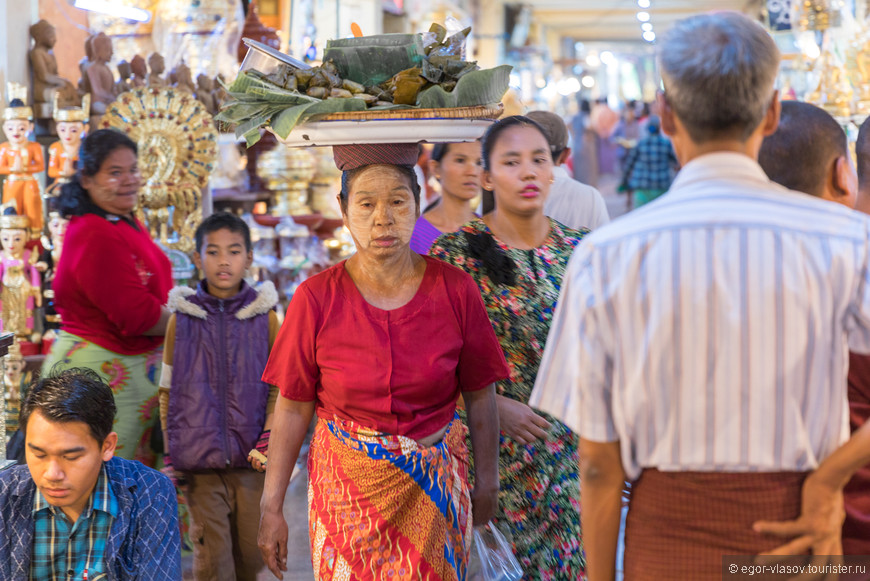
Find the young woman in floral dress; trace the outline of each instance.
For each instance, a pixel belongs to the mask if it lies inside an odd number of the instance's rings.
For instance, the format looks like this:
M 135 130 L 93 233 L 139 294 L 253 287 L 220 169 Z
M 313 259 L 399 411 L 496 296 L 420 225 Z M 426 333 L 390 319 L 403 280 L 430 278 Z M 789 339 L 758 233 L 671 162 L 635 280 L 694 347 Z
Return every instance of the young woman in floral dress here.
M 578 438 L 561 422 L 528 406 L 568 259 L 585 232 L 570 229 L 542 214 L 552 179 L 553 162 L 544 130 L 528 118 L 519 116 L 504 119 L 490 127 L 483 141 L 484 187 L 494 192 L 495 211 L 464 225 L 460 231 L 438 237 L 429 254 L 465 269 L 478 284 L 491 321 L 510 368 L 510 378 L 497 383 L 497 401 L 501 423 L 499 524 L 510 531 L 516 554 L 524 570 L 524 580 L 571 580 L 586 579 L 581 537 Z

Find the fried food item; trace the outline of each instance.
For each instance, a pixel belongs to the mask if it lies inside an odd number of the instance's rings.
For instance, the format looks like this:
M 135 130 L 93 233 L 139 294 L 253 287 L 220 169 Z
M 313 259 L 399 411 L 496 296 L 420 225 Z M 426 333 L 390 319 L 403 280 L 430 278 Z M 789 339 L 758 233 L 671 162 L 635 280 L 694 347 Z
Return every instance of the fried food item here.
M 416 105 L 417 96 L 422 88 L 426 85 L 428 81 L 422 77 L 422 70 L 418 67 L 414 67 L 397 73 L 391 80 L 391 91 L 394 104 Z

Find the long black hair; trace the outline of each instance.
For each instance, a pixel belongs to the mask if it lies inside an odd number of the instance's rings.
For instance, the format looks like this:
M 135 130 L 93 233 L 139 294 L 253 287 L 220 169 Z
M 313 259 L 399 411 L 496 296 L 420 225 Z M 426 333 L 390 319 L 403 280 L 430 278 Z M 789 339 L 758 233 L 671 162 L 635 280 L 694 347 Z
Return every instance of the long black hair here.
M 481 261 L 483 270 L 495 284 L 512 286 L 516 284 L 516 266 L 511 257 L 504 253 L 490 234 L 486 232 L 480 232 L 472 233 L 464 230 L 463 234 L 466 240 L 468 255 Z M 492 152 L 501 135 L 509 129 L 519 127 L 531 127 L 537 130 L 544 138 L 545 142 L 549 142 L 546 131 L 536 122 L 528 117 L 517 115 L 501 119 L 489 127 L 482 138 L 482 158 L 484 170 L 490 172 L 492 167 L 491 160 Z M 483 214 L 489 213 L 495 206 L 495 200 L 492 192 L 484 189 L 483 198 Z
M 117 149 L 126 148 L 137 154 L 138 150 L 135 142 L 126 135 L 117 130 L 111 129 L 102 129 L 89 134 L 82 142 L 80 150 L 77 170 L 71 181 L 61 187 L 61 192 L 58 198 L 58 209 L 62 215 L 67 216 L 81 215 L 87 213 L 92 204 L 88 191 L 82 186 L 81 177 L 86 176 L 91 177 L 97 174 L 107 157 Z

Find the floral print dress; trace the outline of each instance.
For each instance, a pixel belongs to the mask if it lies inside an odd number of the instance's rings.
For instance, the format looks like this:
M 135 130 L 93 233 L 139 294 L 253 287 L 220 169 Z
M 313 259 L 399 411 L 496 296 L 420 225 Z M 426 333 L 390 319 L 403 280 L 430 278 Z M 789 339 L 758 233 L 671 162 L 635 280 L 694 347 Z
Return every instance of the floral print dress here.
M 497 384 L 497 394 L 528 404 L 532 391 L 569 258 L 574 248 L 588 231 L 576 231 L 550 219 L 550 234 L 542 246 L 531 250 L 514 249 L 498 240 L 481 219 L 474 219 L 456 232 L 439 236 L 429 254 L 463 269 L 475 279 L 510 368 L 510 378 Z M 578 437 L 560 421 L 545 413 L 534 410 L 551 424 L 547 439 L 523 446 L 502 432 L 500 440 L 500 488 L 498 521 L 501 528 L 508 527 L 516 555 L 528 580 L 584 580 L 586 566 L 581 537 Z M 504 275 L 512 269 L 513 275 Z

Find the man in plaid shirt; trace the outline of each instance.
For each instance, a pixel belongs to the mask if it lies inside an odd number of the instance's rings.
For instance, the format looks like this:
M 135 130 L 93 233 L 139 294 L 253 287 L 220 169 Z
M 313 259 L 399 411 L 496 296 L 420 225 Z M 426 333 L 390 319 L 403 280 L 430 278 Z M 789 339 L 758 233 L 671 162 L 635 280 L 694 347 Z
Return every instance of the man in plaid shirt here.
M 660 133 L 660 123 L 658 117 L 650 117 L 646 127 L 647 133 L 627 155 L 621 187 L 633 193 L 638 207 L 653 200 L 668 190 L 673 179 L 674 170 L 678 165 L 671 142 Z
M 43 377 L 31 387 L 21 407 L 21 427 L 24 431 L 27 466 L 18 466 L 0 473 L 0 580 L 29 579 L 36 581 L 83 580 L 181 580 L 180 541 L 175 490 L 168 478 L 140 463 L 113 457 L 118 435 L 111 431 L 116 410 L 111 389 L 94 372 L 84 369 L 72 369 Z

